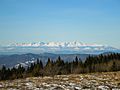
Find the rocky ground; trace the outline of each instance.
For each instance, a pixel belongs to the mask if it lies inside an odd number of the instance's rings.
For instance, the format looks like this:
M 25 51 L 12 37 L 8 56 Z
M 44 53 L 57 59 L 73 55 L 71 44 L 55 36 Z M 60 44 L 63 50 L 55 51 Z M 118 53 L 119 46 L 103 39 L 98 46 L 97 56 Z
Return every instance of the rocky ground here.
M 24 79 L 10 80 L 4 81 L 0 81 L 0 90 L 120 90 L 120 72 L 106 72 L 102 73 L 97 73 L 85 74 L 69 75 L 59 75 L 53 77 L 55 78 L 51 77 L 32 77 Z

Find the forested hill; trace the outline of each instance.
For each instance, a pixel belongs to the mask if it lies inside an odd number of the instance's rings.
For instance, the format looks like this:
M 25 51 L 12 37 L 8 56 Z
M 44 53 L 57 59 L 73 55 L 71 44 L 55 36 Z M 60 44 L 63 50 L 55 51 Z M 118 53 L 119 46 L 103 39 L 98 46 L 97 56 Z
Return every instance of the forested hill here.
M 36 54 L 30 53 L 26 53 L 28 54 L 19 54 L 5 55 L 0 55 L 0 66 L 5 65 L 7 67 L 13 67 L 17 65 L 18 66 L 20 64 L 24 66 L 25 67 L 30 65 L 30 63 L 36 62 L 37 59 L 40 59 L 44 65 L 47 63 L 47 59 L 49 58 L 54 61 L 56 61 L 56 60 L 58 57 L 59 55 L 61 58 L 62 59 L 66 62 L 66 61 L 70 62 L 74 60 L 77 55 L 78 58 L 82 58 L 81 59 L 83 62 L 86 58 L 87 56 L 88 58 L 89 54 L 60 54 L 46 53 Z
M 75 57 L 75 60 L 70 62 L 64 62 L 64 60 L 62 60 L 60 56 L 58 57 L 56 61 L 52 61 L 49 57 L 46 64 L 47 65 L 43 65 L 42 61 L 38 59 L 37 58 L 37 62 L 33 63 L 31 63 L 31 65 L 26 69 L 20 65 L 18 68 L 7 68 L 4 66 L 1 68 L 0 73 L 0 80 L 16 79 L 21 78 L 29 77 L 33 76 L 37 77 L 38 76 L 51 76 L 58 75 L 75 74 L 84 73 L 101 72 L 118 71 L 120 71 L 120 54 L 118 53 L 110 53 L 112 54 L 103 55 L 103 54 L 96 56 L 90 56 L 86 58 L 85 62 L 83 62 L 77 57 Z

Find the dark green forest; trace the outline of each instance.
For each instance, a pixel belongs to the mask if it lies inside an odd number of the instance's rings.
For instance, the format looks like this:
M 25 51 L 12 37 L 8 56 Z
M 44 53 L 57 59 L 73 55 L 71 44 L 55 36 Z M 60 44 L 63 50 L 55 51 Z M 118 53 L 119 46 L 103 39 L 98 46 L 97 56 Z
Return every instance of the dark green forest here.
M 0 70 L 0 80 L 10 80 L 14 79 L 30 77 L 34 77 L 41 76 L 41 77 L 48 76 L 53 76 L 54 78 L 54 75 L 59 75 L 76 74 L 86 73 L 101 72 L 105 72 L 120 71 L 120 54 L 118 53 L 114 53 L 106 55 L 101 54 L 97 56 L 90 56 L 86 58 L 85 62 L 81 62 L 83 61 L 81 59 L 77 57 L 71 62 L 64 62 L 64 59 L 63 61 L 59 55 L 58 59 L 55 61 L 54 61 L 49 58 L 48 59 L 47 63 L 45 64 L 47 65 L 43 65 L 42 60 L 36 59 L 38 60 L 34 63 L 31 63 L 31 65 L 29 67 L 25 68 L 20 65 L 19 66 L 18 68 L 12 67 L 14 68 L 7 68 L 4 66 L 3 65 L 1 69 Z

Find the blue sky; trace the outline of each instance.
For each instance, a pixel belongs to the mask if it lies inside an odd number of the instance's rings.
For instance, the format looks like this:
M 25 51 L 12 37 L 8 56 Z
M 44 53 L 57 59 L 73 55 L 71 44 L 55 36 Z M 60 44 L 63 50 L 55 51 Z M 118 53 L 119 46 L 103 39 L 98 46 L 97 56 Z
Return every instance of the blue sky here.
M 84 43 L 95 43 L 108 45 L 120 48 L 120 0 L 0 0 L 0 44 L 6 44 L 18 42 L 18 43 L 25 42 L 37 42 L 44 41 L 42 42 L 56 41 L 54 42 L 60 41 L 58 42 L 65 41 L 80 41 Z

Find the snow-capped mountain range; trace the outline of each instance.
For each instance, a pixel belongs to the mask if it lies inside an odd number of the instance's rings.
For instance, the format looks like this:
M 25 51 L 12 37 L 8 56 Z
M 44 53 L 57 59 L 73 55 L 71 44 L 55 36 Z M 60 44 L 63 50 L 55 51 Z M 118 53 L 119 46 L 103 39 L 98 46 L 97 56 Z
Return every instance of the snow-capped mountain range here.
M 80 42 L 76 42 L 77 41 L 73 42 L 52 42 L 44 43 L 46 42 L 32 43 L 17 43 L 5 46 L 1 46 L 0 49 L 0 53 L 4 52 L 5 54 L 5 52 L 10 53 L 46 53 L 44 52 L 53 53 L 65 54 L 70 53 L 68 54 L 72 53 L 70 54 L 79 53 L 96 53 L 111 52 L 116 52 L 120 51 L 116 48 L 109 46 L 105 45 L 93 44 L 85 44 Z
M 84 44 L 80 42 L 50 42 L 46 43 L 44 42 L 41 42 L 37 43 L 24 43 L 18 44 L 20 43 L 12 44 L 14 46 L 30 46 L 37 47 L 41 46 L 48 47 L 74 47 L 87 46 L 102 46 L 104 45 L 92 44 Z

